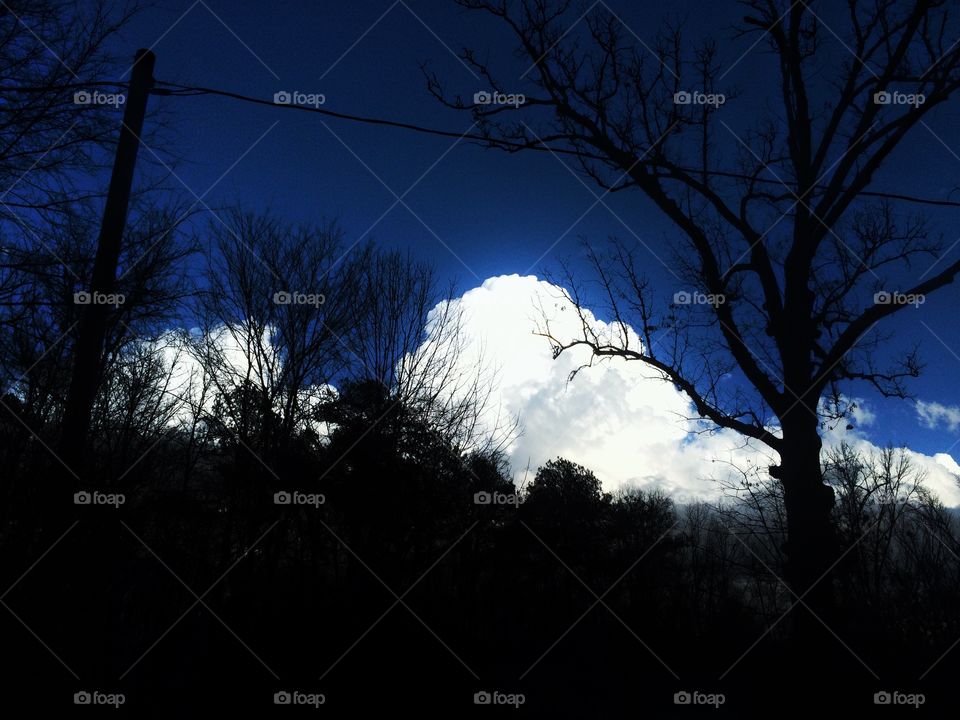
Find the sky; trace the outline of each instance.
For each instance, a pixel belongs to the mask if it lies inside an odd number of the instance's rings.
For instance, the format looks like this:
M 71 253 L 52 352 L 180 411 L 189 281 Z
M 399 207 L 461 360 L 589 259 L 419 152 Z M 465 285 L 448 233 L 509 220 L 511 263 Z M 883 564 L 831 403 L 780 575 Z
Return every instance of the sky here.
M 501 327 L 478 320 L 473 332 L 512 340 L 501 358 L 505 368 L 549 360 L 549 348 L 539 339 L 519 344 L 530 315 L 528 286 L 568 258 L 576 269 L 582 264 L 581 242 L 601 243 L 613 235 L 641 246 L 656 290 L 666 299 L 680 289 L 665 263 L 676 244 L 676 232 L 639 192 L 616 193 L 596 202 L 599 191 L 569 161 L 547 153 L 507 154 L 455 140 L 351 123 L 214 97 L 152 98 L 151 117 L 166 121 L 173 142 L 157 152 L 176 172 L 174 183 L 202 197 L 213 210 L 236 203 L 305 223 L 335 217 L 351 242 L 369 238 L 387 247 L 407 249 L 436 266 L 440 277 L 452 279 L 467 305 L 485 298 L 511 319 Z M 468 115 L 441 107 L 427 92 L 420 68 L 424 62 L 465 98 L 485 87 L 454 55 L 462 46 L 471 46 L 506 76 L 515 73 L 518 93 L 529 89 L 519 77 L 528 66 L 513 54 L 509 36 L 495 22 L 443 0 L 369 0 L 343 1 L 159 0 L 126 28 L 110 50 L 119 59 L 132 56 L 137 47 L 150 47 L 157 55 L 155 77 L 166 81 L 233 91 L 267 99 L 282 90 L 324 94 L 326 109 L 393 119 L 463 133 L 472 125 Z M 599 425 L 569 443 L 572 459 L 620 478 L 643 477 L 662 471 L 632 470 L 639 462 L 660 462 L 689 441 L 683 431 L 652 440 L 642 420 L 680 409 L 671 389 L 657 391 L 628 372 L 583 374 L 568 388 L 561 367 L 545 365 L 539 374 L 510 380 L 527 431 L 513 458 L 540 456 L 536 438 L 548 439 L 546 428 L 581 409 L 587 398 L 617 406 L 622 427 Z M 960 288 L 951 287 L 928 299 L 923 307 L 902 312 L 889 325 L 900 347 L 919 343 L 928 371 L 910 386 L 919 402 L 882 399 L 867 386 L 850 388 L 874 420 L 858 423 L 858 438 L 876 444 L 905 444 L 930 458 L 942 453 L 960 459 L 960 325 L 954 321 Z M 613 12 L 633 35 L 651 43 L 658 26 L 669 15 L 685 21 L 692 37 L 713 33 L 718 38 L 728 83 L 738 96 L 723 108 L 725 122 L 744 135 L 756 119 L 757 108 L 770 105 L 769 56 L 753 37 L 736 38 L 730 26 L 742 13 L 737 3 L 677 3 L 650 13 L 648 3 L 594 3 L 591 12 Z M 936 113 L 875 181 L 874 189 L 905 189 L 913 194 L 956 199 L 960 178 L 960 115 L 956 102 Z M 954 208 L 928 213 L 949 247 L 960 238 Z M 653 443 L 645 456 L 624 456 L 629 443 Z M 839 40 L 824 53 L 845 53 Z M 140 157 L 159 171 L 149 150 Z M 960 246 L 954 246 L 943 261 L 956 259 Z M 536 390 L 537 376 L 552 380 Z

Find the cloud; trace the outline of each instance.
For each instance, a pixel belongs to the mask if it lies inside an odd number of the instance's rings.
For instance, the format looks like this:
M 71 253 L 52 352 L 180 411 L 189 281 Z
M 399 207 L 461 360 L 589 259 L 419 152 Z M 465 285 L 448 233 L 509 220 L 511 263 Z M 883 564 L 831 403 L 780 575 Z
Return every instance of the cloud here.
M 538 466 L 559 455 L 593 469 L 608 491 L 627 486 L 662 489 L 681 501 L 696 499 L 715 500 L 722 494 L 719 480 L 740 478 L 740 470 L 764 469 L 778 460 L 772 451 L 729 430 L 706 432 L 711 426 L 698 420 L 688 398 L 642 363 L 612 358 L 581 370 L 571 382 L 569 374 L 591 361 L 587 348 L 574 348 L 553 360 L 549 340 L 535 334 L 543 310 L 551 319 L 551 331 L 558 337 L 577 337 L 581 326 L 571 300 L 561 288 L 531 276 L 510 275 L 491 278 L 452 301 L 463 314 L 463 348 L 458 360 L 462 373 L 492 365 L 498 369 L 482 421 L 489 430 L 502 425 L 504 419 L 520 415 L 523 431 L 507 449 L 518 482 L 531 479 Z M 218 326 L 205 338 L 192 330 L 193 342 L 187 342 L 182 332 L 171 331 L 158 340 L 153 349 L 161 351 L 172 376 L 167 390 L 183 399 L 184 405 L 174 422 L 185 421 L 192 416 L 190 406 L 210 412 L 216 393 L 214 387 L 202 392 L 207 377 L 193 351 L 197 346 L 215 348 L 224 367 L 242 378 L 250 368 L 255 383 L 262 381 L 256 368 L 250 367 L 238 329 Z M 911 451 L 911 459 L 927 472 L 927 485 L 949 505 L 960 505 L 960 495 L 955 478 L 960 472 L 960 465 L 946 452 L 931 456 Z M 841 421 L 823 434 L 825 449 L 844 441 L 865 452 L 878 449 L 863 431 L 875 425 L 875 415 L 860 398 L 844 398 L 844 404 L 853 407 L 853 428 Z M 918 401 L 917 414 L 930 428 L 944 423 L 952 429 L 960 428 L 960 409 Z M 588 321 L 600 335 L 613 333 L 616 329 L 587 314 Z M 280 362 L 267 348 L 269 365 Z M 432 315 L 435 321 L 443 315 L 439 306 Z M 263 337 L 260 346 L 270 348 L 269 338 Z
M 717 499 L 721 489 L 715 480 L 738 475 L 733 468 L 767 467 L 777 461 L 776 455 L 758 443 L 747 444 L 743 437 L 731 431 L 702 432 L 710 426 L 698 421 L 687 397 L 641 362 L 612 358 L 582 370 L 569 382 L 570 373 L 590 361 L 589 349 L 576 347 L 553 360 L 549 340 L 535 334 L 542 308 L 550 318 L 552 333 L 558 337 L 579 337 L 581 325 L 568 295 L 560 288 L 533 276 L 510 275 L 491 278 L 454 301 L 464 314 L 465 348 L 460 360 L 465 369 L 482 360 L 499 366 L 499 377 L 485 423 L 492 427 L 502 415 L 520 415 L 523 431 L 508 449 L 518 482 L 549 459 L 560 455 L 594 470 L 608 491 L 626 485 L 663 488 L 679 499 Z M 928 472 L 928 484 L 947 504 L 960 504 L 960 492 L 951 473 L 960 470 L 949 455 L 933 457 L 911 452 L 913 459 Z M 845 440 L 863 450 L 877 449 L 861 431 L 876 419 L 861 400 L 855 400 L 854 429 L 841 422 L 824 434 L 825 448 Z M 616 330 L 588 314 L 588 321 L 600 335 Z
M 957 479 L 960 474 L 960 466 L 948 453 L 938 453 L 932 456 L 905 448 L 906 453 L 914 466 L 925 475 L 923 484 L 932 491 L 948 506 L 960 506 L 960 490 Z M 866 435 L 857 429 L 847 430 L 842 422 L 835 428 L 824 433 L 824 448 L 828 449 L 845 442 L 864 455 L 881 450 L 879 446 L 869 440 Z
M 587 348 L 574 348 L 553 360 L 549 340 L 535 334 L 542 307 L 551 319 L 551 330 L 556 336 L 575 337 L 579 332 L 579 320 L 569 298 L 562 289 L 531 276 L 512 275 L 490 278 L 455 301 L 463 314 L 467 341 L 460 361 L 466 368 L 482 359 L 499 367 L 495 400 L 488 409 L 487 423 L 490 427 L 498 417 L 520 415 L 523 431 L 508 449 L 518 480 L 522 480 L 529 463 L 531 474 L 548 459 L 561 455 L 591 468 L 610 490 L 623 485 L 656 486 L 686 498 L 714 498 L 719 489 L 709 478 L 727 463 L 773 462 L 745 446 L 743 438 L 729 431 L 691 436 L 691 431 L 707 429 L 694 415 L 688 399 L 646 365 L 613 357 L 583 370 L 570 382 L 571 373 L 591 361 Z M 589 316 L 592 325 L 600 335 L 613 333 L 615 328 Z
M 852 417 L 855 423 L 859 427 L 865 427 L 874 425 L 876 416 L 870 409 L 866 407 L 862 399 L 854 399 L 854 405 L 851 411 Z
M 935 429 L 943 424 L 949 431 L 954 432 L 960 429 L 960 407 L 954 406 L 946 406 L 937 402 L 928 402 L 920 400 L 915 405 L 917 414 L 922 424 L 927 428 Z
M 199 329 L 166 331 L 148 345 L 149 349 L 158 354 L 170 374 L 165 382 L 166 396 L 177 398 L 178 408 L 169 421 L 171 426 L 189 427 L 194 421 L 210 417 L 221 394 L 236 388 L 248 381 L 255 387 L 277 391 L 277 379 L 282 368 L 282 359 L 275 345 L 271 341 L 275 329 L 267 326 L 256 336 L 247 337 L 248 329 L 240 325 L 218 324 L 205 334 Z M 297 393 L 304 408 L 315 407 L 321 399 L 337 392 L 332 385 L 317 385 L 304 388 Z M 304 421 L 323 437 L 329 433 L 328 423 Z M 275 409 L 279 414 L 284 411 L 285 396 L 276 392 Z M 211 368 L 216 368 L 217 382 L 212 381 Z M 251 358 L 250 347 L 255 347 L 259 350 Z

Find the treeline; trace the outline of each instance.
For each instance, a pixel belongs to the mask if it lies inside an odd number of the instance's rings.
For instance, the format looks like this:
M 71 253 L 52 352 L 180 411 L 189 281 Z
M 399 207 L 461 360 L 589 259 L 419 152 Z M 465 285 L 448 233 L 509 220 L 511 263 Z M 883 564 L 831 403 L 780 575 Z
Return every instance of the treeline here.
M 75 691 L 121 693 L 138 715 L 229 705 L 273 707 L 278 691 L 323 695 L 329 712 L 387 703 L 471 710 L 478 691 L 523 697 L 527 711 L 557 714 L 674 706 L 676 692 L 723 693 L 726 709 L 757 707 L 795 690 L 797 672 L 822 678 L 810 699 L 830 692 L 870 708 L 875 691 L 927 689 L 933 701 L 957 662 L 947 651 L 960 632 L 956 616 L 958 531 L 955 516 L 927 491 L 907 452 L 893 449 L 868 457 L 844 445 L 824 456 L 824 472 L 838 494 L 835 517 L 844 549 L 836 574 L 838 615 L 823 619 L 836 653 L 811 657 L 798 649 L 790 609 L 801 602 L 783 583 L 785 519 L 781 489 L 760 469 L 724 481 L 725 501 L 677 505 L 669 496 L 641 489 L 605 493 L 593 472 L 559 457 L 520 482 L 505 457 L 517 420 L 490 424 L 497 369 L 469 352 L 461 310 L 431 269 L 406 254 L 351 242 L 334 224 L 306 228 L 237 209 L 188 234 L 172 211 L 139 213 L 128 234 L 83 462 L 66 468 L 57 453 L 77 322 L 92 256 L 95 223 L 78 219 L 44 230 L 43 242 L 2 268 L 7 300 L 0 308 L 4 383 L 0 435 L 5 645 L 20 661 L 8 680 L 52 705 L 72 706 Z
M 91 236 L 49 234 L 50 252 L 64 256 L 73 240 L 75 274 L 6 267 L 7 277 L 34 300 L 3 307 L 4 415 L 0 415 L 4 590 L 8 587 L 5 647 L 19 662 L 7 679 L 42 704 L 71 706 L 75 691 L 120 692 L 137 715 L 202 712 L 226 705 L 275 710 L 275 692 L 323 694 L 327 711 L 342 713 L 379 705 L 471 712 L 478 691 L 523 696 L 526 711 L 556 715 L 673 707 L 676 692 L 723 693 L 726 709 L 758 707 L 788 693 L 790 663 L 815 663 L 823 695 L 843 690 L 852 703 L 869 708 L 878 689 L 930 689 L 919 677 L 960 634 L 956 613 L 958 530 L 954 516 L 929 493 L 905 450 L 864 457 L 845 445 L 825 456 L 824 470 L 837 492 L 836 521 L 846 548 L 837 586 L 841 616 L 829 619 L 837 650 L 830 658 L 797 656 L 789 611 L 797 600 L 782 581 L 784 524 L 781 490 L 762 473 L 745 472 L 741 482 L 726 481 L 724 503 L 677 505 L 669 496 L 640 489 L 606 493 L 592 471 L 558 457 L 518 484 L 503 451 L 516 427 L 486 424 L 495 367 L 462 372 L 463 318 L 429 268 L 400 253 L 349 244 L 335 226 L 297 229 L 274 218 L 235 212 L 193 237 L 160 231 L 163 222 L 132 234 L 130 270 L 121 284 L 83 467 L 64 469 L 55 456 L 72 340 Z M 956 663 L 948 654 L 935 673 L 947 677 Z

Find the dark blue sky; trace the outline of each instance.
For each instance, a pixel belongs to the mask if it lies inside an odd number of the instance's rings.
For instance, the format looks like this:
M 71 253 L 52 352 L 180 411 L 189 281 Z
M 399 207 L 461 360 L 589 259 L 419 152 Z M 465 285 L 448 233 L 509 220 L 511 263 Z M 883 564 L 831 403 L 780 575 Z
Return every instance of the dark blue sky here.
M 199 195 L 217 182 L 205 201 L 213 207 L 238 202 L 256 210 L 269 208 L 296 222 L 336 217 L 351 241 L 366 233 L 381 244 L 409 249 L 467 290 L 489 276 L 556 269 L 557 259 L 578 256 L 581 236 L 600 243 L 610 235 L 633 239 L 623 223 L 668 262 L 675 232 L 638 192 L 610 194 L 585 215 L 600 190 L 575 178 L 573 164 L 546 153 L 506 154 L 455 141 L 211 97 L 152 99 L 152 111 L 162 107 L 176 139 L 177 175 Z M 154 47 L 157 79 L 216 88 L 269 99 L 278 89 L 326 95 L 326 109 L 394 119 L 463 133 L 471 126 L 470 116 L 443 108 L 427 93 L 418 65 L 425 61 L 465 97 L 484 87 L 452 54 L 466 44 L 478 49 L 504 77 L 519 76 L 529 65 L 512 55 L 512 45 L 503 28 L 484 16 L 464 11 L 447 0 L 356 0 L 344 1 L 161 0 L 126 29 L 114 48 L 117 58 L 131 56 L 137 47 Z M 903 344 L 921 343 L 929 370 L 911 386 L 919 398 L 955 405 L 960 387 L 960 325 L 955 321 L 960 289 L 954 286 L 929 299 L 922 309 L 901 312 L 892 326 Z M 874 187 L 944 198 L 960 183 L 960 138 L 956 101 L 933 116 L 929 131 L 919 130 Z M 927 453 L 945 451 L 957 441 L 956 433 L 920 429 L 910 403 L 882 400 L 863 386 L 854 391 L 870 400 L 879 420 L 873 441 L 904 443 Z M 725 78 L 741 95 L 724 108 L 724 121 L 744 135 L 762 105 L 769 104 L 769 62 L 761 42 Z M 677 4 L 663 10 L 685 18 L 693 35 L 710 31 L 719 37 L 722 65 L 729 66 L 753 44 L 755 37 L 735 39 L 729 25 L 743 14 L 740 4 L 733 2 Z M 634 33 L 650 43 L 662 18 L 650 15 L 651 3 L 621 1 L 608 4 Z M 950 246 L 960 235 L 956 221 L 960 209 L 931 213 Z M 676 290 L 676 282 L 651 254 L 649 272 L 666 298 Z M 413 212 L 398 204 L 371 229 L 396 199 L 384 184 L 400 196 L 427 171 L 405 200 Z M 517 91 L 531 89 L 518 80 Z M 946 259 L 956 258 L 960 245 Z M 951 453 L 960 458 L 960 444 Z

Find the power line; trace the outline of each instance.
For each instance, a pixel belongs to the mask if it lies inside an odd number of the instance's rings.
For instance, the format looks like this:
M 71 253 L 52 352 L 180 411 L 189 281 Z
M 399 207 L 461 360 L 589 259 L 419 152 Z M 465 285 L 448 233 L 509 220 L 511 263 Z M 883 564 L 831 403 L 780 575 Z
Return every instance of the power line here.
M 276 103 L 271 101 L 234 92 L 204 87 L 186 86 L 157 80 L 157 84 L 176 90 L 153 90 L 158 94 L 184 96 L 214 95 L 265 106 L 297 110 L 360 123 L 392 127 L 435 136 L 474 140 L 505 149 L 541 151 L 587 158 L 607 162 L 605 157 L 567 148 L 552 147 L 544 143 L 530 144 L 475 134 L 466 134 L 381 118 L 355 115 L 310 106 Z M 858 195 L 943 207 L 960 207 L 960 201 L 938 200 L 882 191 L 861 191 Z M 707 170 L 706 175 L 766 184 L 783 185 L 781 181 L 716 170 Z M 703 170 L 680 167 L 675 168 L 680 171 L 694 175 L 703 175 Z M 827 186 L 817 185 L 814 189 L 827 190 Z
M 164 88 L 153 87 L 151 94 L 174 97 L 217 96 L 263 106 L 318 114 L 328 117 L 365 124 L 398 128 L 418 133 L 450 138 L 472 140 L 509 151 L 532 150 L 608 162 L 606 157 L 568 148 L 551 146 L 544 143 L 526 143 L 471 133 L 459 133 L 395 120 L 343 113 L 317 107 L 279 103 L 230 91 L 204 87 L 188 86 L 158 80 L 154 83 Z M 857 195 L 941 207 L 960 207 L 960 201 L 940 200 L 882 191 L 860 191 Z M 675 170 L 695 176 L 700 175 L 740 180 L 769 185 L 788 185 L 784 181 L 750 176 L 739 173 L 717 170 L 706 170 L 674 166 Z M 127 84 L 112 82 L 91 82 L 57 86 L 64 89 L 104 86 L 125 88 Z M 22 87 L 0 87 L 0 92 L 50 92 L 51 87 Z M 815 190 L 828 190 L 827 186 L 815 185 Z

